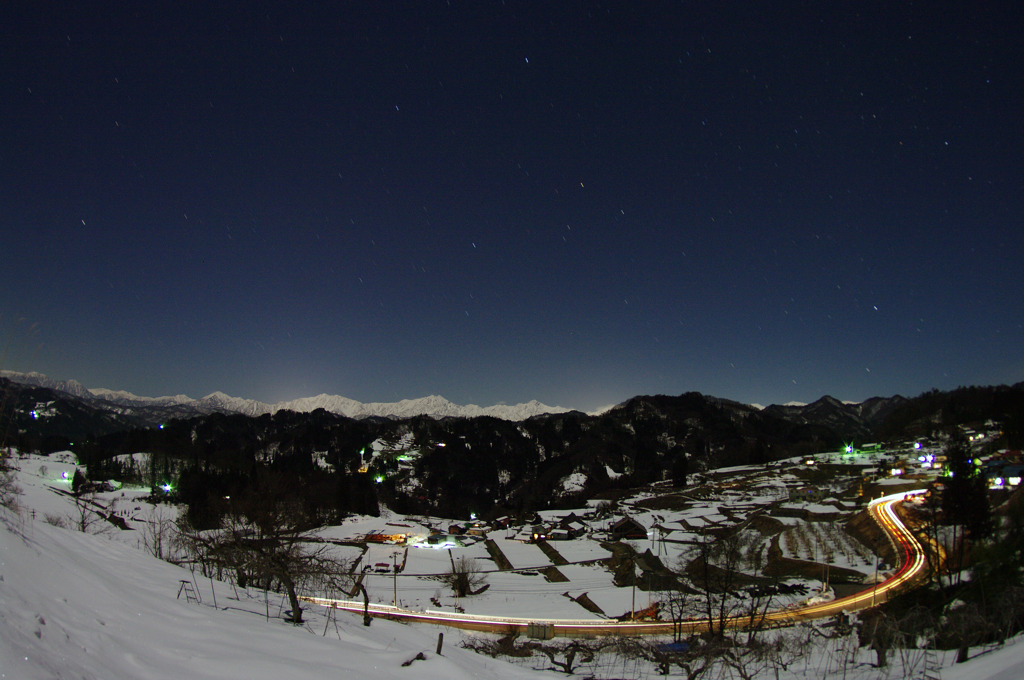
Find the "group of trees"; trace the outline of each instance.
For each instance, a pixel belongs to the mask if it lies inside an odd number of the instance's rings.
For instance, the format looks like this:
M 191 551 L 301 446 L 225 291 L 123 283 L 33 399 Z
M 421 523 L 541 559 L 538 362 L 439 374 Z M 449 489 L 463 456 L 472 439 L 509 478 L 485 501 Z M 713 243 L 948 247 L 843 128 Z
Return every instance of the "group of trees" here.
M 88 470 L 90 479 L 117 479 L 150 485 L 155 490 L 166 486 L 174 499 L 186 504 L 191 521 L 200 528 L 217 526 L 229 507 L 228 499 L 244 498 L 258 492 L 263 478 L 273 477 L 290 489 L 295 501 L 303 503 L 305 514 L 321 524 L 335 522 L 350 512 L 377 515 L 378 503 L 371 479 L 357 472 L 362 463 L 359 452 L 378 434 L 374 423 L 348 419 L 318 411 L 307 415 L 284 411 L 256 418 L 219 414 L 187 420 L 173 421 L 161 428 L 113 433 L 79 443 L 75 452 Z
M 953 589 L 961 584 L 961 576 L 971 567 L 973 551 L 983 550 L 986 542 L 996 531 L 997 525 L 989 500 L 988 483 L 965 435 L 958 427 L 948 431 L 943 451 L 946 459 L 946 466 L 937 486 L 927 497 L 922 511 L 923 544 L 933 580 L 942 588 Z
M 291 609 L 290 621 L 298 624 L 303 621 L 299 595 L 301 591 L 336 592 L 351 587 L 350 564 L 331 555 L 329 543 L 315 543 L 308 532 L 319 524 L 278 476 L 260 476 L 257 493 L 251 493 L 229 504 L 215 529 L 198 530 L 185 514 L 178 523 L 176 538 L 186 560 L 198 565 L 203 575 L 223 578 L 226 574 L 240 587 L 252 586 L 267 590 L 280 588 L 287 595 Z
M 841 441 L 837 434 L 825 437 L 810 428 L 785 422 L 782 418 L 758 413 L 739 404 L 729 404 L 695 393 L 676 397 L 638 397 L 599 417 L 574 412 L 537 417 L 519 423 L 487 418 L 433 420 L 425 417 L 411 419 L 402 426 L 414 435 L 420 456 L 408 477 L 415 482 L 408 485 L 402 476 L 386 475 L 382 487 L 389 505 L 399 511 L 459 516 L 488 509 L 494 516 L 525 513 L 548 507 L 570 507 L 599 492 L 668 480 L 685 487 L 689 473 L 726 464 L 761 462 L 810 449 L 819 450 Z M 577 472 L 585 479 L 585 487 L 575 492 L 563 490 L 561 481 Z
M 942 477 L 941 510 L 945 524 L 952 528 L 951 546 L 955 552 L 954 563 L 957 567 L 957 575 L 964 568 L 969 545 L 977 544 L 991 536 L 994 527 L 988 496 L 987 479 L 978 472 L 967 437 L 957 429 L 950 433 L 945 449 L 947 460 L 947 473 Z
M 958 661 L 966 661 L 971 647 L 983 643 L 1003 640 L 1024 630 L 1024 499 L 1018 491 L 994 509 L 986 476 L 970 443 L 959 427 L 947 430 L 944 448 L 946 467 L 937 487 L 929 496 L 917 517 L 933 580 L 922 591 L 904 596 L 920 610 L 911 617 L 898 603 L 878 613 L 878 625 L 872 624 L 872 639 L 881 661 L 887 647 L 886 635 L 914 637 L 915 626 L 927 618 L 935 646 L 958 649 Z M 960 398 L 969 405 L 990 395 L 961 390 Z
M 297 624 L 303 621 L 300 593 L 310 591 L 331 594 L 350 589 L 353 582 L 349 563 L 334 556 L 328 543 L 318 542 L 310 532 L 324 523 L 315 504 L 308 503 L 294 488 L 295 479 L 288 472 L 257 465 L 246 483 L 232 488 L 237 494 L 220 497 L 220 505 L 215 516 L 186 511 L 173 522 L 157 501 L 148 521 L 141 527 L 140 544 L 155 557 L 195 567 L 205 576 L 230 579 L 239 587 L 251 586 L 266 590 L 280 590 L 287 595 L 290 606 L 290 620 Z M 97 497 L 95 485 L 77 468 L 70 484 L 74 511 L 68 516 L 46 515 L 47 523 L 86 533 L 102 532 L 123 521 L 115 512 L 116 501 L 102 502 Z M 11 475 L 0 478 L 12 480 L 8 492 L 17 493 Z M 207 494 L 221 490 L 214 484 L 205 489 Z
M 744 680 L 794 673 L 816 677 L 940 677 L 940 649 L 958 650 L 958 661 L 969 645 L 1004 639 L 1015 629 L 1008 616 L 991 617 L 974 605 L 961 605 L 936 614 L 932 608 L 911 602 L 895 607 L 870 609 L 854 616 L 843 615 L 818 624 L 803 624 L 787 628 L 762 629 L 752 639 L 740 633 L 690 635 L 685 641 L 668 643 L 656 637 L 608 637 L 589 640 L 524 640 L 514 633 L 500 638 L 470 638 L 463 645 L 481 653 L 508 659 L 544 657 L 553 671 L 616 677 L 647 677 L 653 671 L 660 675 L 679 675 L 689 680 L 705 678 L 737 678 Z M 1017 596 L 1006 603 L 1006 610 L 1019 618 L 1024 609 Z
M 21 489 L 17 483 L 15 470 L 9 460 L 10 456 L 9 453 L 0 452 L 0 507 L 13 507 L 17 502 L 18 497 L 21 493 Z
M 1004 423 L 1005 445 L 1011 448 L 1024 448 L 1024 383 L 1011 386 L 963 387 L 950 391 L 931 390 L 911 399 L 900 399 L 875 428 L 876 441 L 922 437 L 939 434 L 969 423 L 980 423 L 990 419 Z

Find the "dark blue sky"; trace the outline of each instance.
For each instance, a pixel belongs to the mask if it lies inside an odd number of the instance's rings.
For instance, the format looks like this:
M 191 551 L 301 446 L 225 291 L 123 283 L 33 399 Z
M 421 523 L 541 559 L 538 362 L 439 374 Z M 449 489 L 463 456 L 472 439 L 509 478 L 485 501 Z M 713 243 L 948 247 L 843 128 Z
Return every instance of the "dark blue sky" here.
M 1024 380 L 1024 53 L 1024 12 L 1017 3 L 574 3 L 251 3 L 259 9 L 209 9 L 212 4 L 104 3 L 102 9 L 25 2 L 0 8 L 0 327 L 5 350 L 0 366 L 149 395 L 225 393 L 271 401 L 329 392 L 368 402 L 439 394 L 460 403 L 539 401 L 587 410 L 639 394 L 697 391 L 750 402 L 810 401 L 826 393 L 845 399 Z

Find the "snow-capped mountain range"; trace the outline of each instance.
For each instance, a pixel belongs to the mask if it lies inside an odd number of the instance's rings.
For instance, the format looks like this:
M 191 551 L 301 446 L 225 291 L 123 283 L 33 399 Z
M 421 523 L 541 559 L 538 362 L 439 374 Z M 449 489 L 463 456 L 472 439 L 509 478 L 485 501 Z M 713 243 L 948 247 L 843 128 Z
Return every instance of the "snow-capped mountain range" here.
M 378 417 L 405 418 L 422 415 L 434 418 L 489 416 L 511 421 L 524 420 L 536 415 L 569 412 L 568 408 L 547 406 L 535 400 L 515 405 L 498 405 L 483 407 L 475 405 L 457 405 L 438 395 L 387 403 L 383 402 L 362 403 L 342 396 L 325 394 L 270 404 L 254 400 L 235 397 L 217 391 L 198 400 L 184 395 L 153 397 L 138 396 L 129 392 L 101 388 L 89 389 L 74 380 L 58 380 L 36 372 L 24 373 L 0 370 L 0 376 L 16 382 L 62 391 L 82 399 L 102 402 L 127 415 L 141 415 L 145 412 L 161 419 L 220 413 L 235 413 L 251 416 L 270 414 L 283 410 L 310 412 L 321 408 L 332 413 L 352 418 Z

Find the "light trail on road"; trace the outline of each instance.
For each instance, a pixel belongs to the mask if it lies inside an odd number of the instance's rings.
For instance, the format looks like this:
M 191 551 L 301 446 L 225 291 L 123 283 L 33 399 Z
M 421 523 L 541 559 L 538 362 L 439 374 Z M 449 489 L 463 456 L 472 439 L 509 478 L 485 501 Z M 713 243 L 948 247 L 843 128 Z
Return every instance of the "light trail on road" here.
M 705 618 L 684 620 L 676 623 L 669 621 L 615 621 L 604 619 L 574 619 L 523 617 L 504 617 L 435 611 L 416 611 L 388 605 L 370 603 L 367 607 L 363 602 L 302 596 L 301 600 L 321 606 L 362 614 L 365 610 L 370 616 L 410 622 L 421 622 L 495 633 L 525 633 L 529 627 L 539 624 L 552 627 L 555 637 L 587 637 L 601 635 L 666 635 L 678 630 L 693 632 L 708 628 L 710 622 Z M 827 617 L 867 608 L 885 600 L 894 592 L 915 587 L 925 576 L 926 559 L 921 544 L 896 513 L 895 506 L 909 496 L 921 494 L 925 490 L 914 490 L 876 499 L 869 504 L 868 511 L 885 532 L 901 562 L 898 570 L 886 580 L 856 594 L 826 602 L 770 612 L 763 617 L 757 616 L 758 622 L 773 625 L 789 625 L 797 622 Z M 750 615 L 741 615 L 727 618 L 726 627 L 742 628 L 750 623 Z

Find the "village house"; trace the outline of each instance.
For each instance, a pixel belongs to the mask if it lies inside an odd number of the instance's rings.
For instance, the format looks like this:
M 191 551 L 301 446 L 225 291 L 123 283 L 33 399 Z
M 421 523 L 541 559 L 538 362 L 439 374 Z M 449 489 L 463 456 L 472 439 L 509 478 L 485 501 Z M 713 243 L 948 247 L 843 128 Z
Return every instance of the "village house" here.
M 379 530 L 370 532 L 364 535 L 363 540 L 367 543 L 396 544 L 404 544 L 408 538 L 408 533 L 402 532 L 393 533 Z
M 791 489 L 789 493 L 789 500 L 792 502 L 808 502 L 817 503 L 822 501 L 830 495 L 830 489 L 826 487 L 814 486 L 802 486 L 802 487 Z
M 588 527 L 586 523 L 577 515 L 573 512 L 566 516 L 560 518 L 558 522 L 557 529 L 567 533 L 569 539 L 577 538 L 586 534 Z
M 484 538 L 488 535 L 489 528 L 487 525 L 481 522 L 475 522 L 474 524 L 468 527 L 465 531 L 466 535 Z
M 492 521 L 494 528 L 499 529 L 507 529 L 514 524 L 513 518 L 509 516 L 503 516 Z
M 646 528 L 635 520 L 629 517 L 623 517 L 611 525 L 608 530 L 611 540 L 638 540 L 647 538 L 647 532 Z

